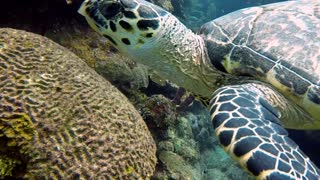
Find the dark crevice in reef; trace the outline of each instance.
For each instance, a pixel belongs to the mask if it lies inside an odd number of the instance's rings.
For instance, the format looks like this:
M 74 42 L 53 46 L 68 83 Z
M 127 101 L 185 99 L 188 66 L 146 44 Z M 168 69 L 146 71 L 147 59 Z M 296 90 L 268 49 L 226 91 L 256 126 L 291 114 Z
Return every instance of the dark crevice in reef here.
M 1 137 L 0 140 L 0 157 L 1 163 L 0 161 L 0 166 L 2 166 L 5 164 L 12 166 L 13 168 L 10 172 L 11 175 L 6 176 L 5 179 L 10 180 L 21 180 L 24 175 L 26 172 L 28 162 L 28 158 L 22 154 L 20 152 L 21 149 L 16 147 L 17 146 L 8 147 L 7 145 L 9 141 L 9 139 L 5 137 Z M 7 170 L 9 169 L 2 167 L 3 168 Z M 0 178 L 2 174 L 0 174 Z
M 73 0 L 71 4 L 69 4 L 64 0 L 29 0 L 25 1 L 17 0 L 10 0 L 1 2 L 0 11 L 0 27 L 9 27 L 17 29 L 21 29 L 25 30 L 39 34 L 44 35 L 47 30 L 54 28 L 59 24 L 64 25 L 62 24 L 70 23 L 70 20 L 75 18 L 79 21 L 85 23 L 84 19 L 77 13 L 77 9 L 80 7 L 82 0 Z

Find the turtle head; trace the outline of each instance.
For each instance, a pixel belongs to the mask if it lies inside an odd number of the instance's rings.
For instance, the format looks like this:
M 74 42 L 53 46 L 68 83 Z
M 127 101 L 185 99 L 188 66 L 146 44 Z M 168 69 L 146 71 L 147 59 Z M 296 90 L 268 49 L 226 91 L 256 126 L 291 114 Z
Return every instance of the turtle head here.
M 163 25 L 163 17 L 170 13 L 157 6 L 148 2 L 141 0 L 85 0 L 83 3 L 78 12 L 84 16 L 91 27 L 96 31 L 108 39 L 119 51 L 128 55 L 131 57 L 136 53 L 152 45 L 150 43 L 157 39 L 158 34 L 161 30 L 161 26 Z
M 208 60 L 204 41 L 201 36 L 194 33 L 179 21 L 175 16 L 161 8 L 153 4 L 143 0 L 85 0 L 79 10 L 79 13 L 83 15 L 91 27 L 96 31 L 105 37 L 123 54 L 134 60 L 147 66 L 154 71 L 164 79 L 167 79 L 176 84 L 198 94 L 205 96 L 210 96 L 211 92 L 211 88 L 203 78 L 205 73 L 207 78 L 212 69 L 208 67 Z M 216 78 L 215 71 L 212 79 Z

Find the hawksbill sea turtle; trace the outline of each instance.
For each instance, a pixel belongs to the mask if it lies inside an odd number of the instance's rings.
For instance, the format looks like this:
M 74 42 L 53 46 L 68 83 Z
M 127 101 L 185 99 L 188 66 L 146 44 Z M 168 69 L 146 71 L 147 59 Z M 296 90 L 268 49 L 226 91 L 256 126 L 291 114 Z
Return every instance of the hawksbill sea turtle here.
M 182 87 L 203 97 L 211 98 L 209 107 L 215 132 L 226 152 L 257 179 L 320 179 L 320 171 L 289 137 L 287 131 L 283 128 L 300 129 L 320 129 L 320 0 L 310 0 L 290 1 L 248 8 L 231 13 L 207 23 L 202 26 L 197 34 L 188 29 L 174 16 L 160 7 L 143 0 L 85 0 L 79 10 L 93 29 L 108 39 L 123 54 L 145 65 L 158 72 L 161 76 Z

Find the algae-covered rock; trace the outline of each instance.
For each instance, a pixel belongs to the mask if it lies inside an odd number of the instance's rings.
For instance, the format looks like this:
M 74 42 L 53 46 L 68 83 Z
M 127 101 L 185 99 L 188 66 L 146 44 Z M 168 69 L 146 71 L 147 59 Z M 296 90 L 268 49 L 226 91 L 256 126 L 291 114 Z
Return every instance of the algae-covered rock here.
M 220 146 L 218 140 L 214 135 L 214 130 L 211 124 L 208 110 L 203 106 L 197 102 L 195 102 L 184 111 L 175 112 L 177 117 L 174 123 L 165 124 L 166 129 L 158 130 L 160 129 L 152 129 L 154 135 L 156 133 L 157 147 L 157 153 L 161 163 L 158 163 L 154 177 L 156 179 L 168 179 L 172 178 L 177 179 L 185 179 L 185 177 L 180 177 L 180 175 L 186 173 L 187 170 L 189 174 L 186 178 L 192 177 L 192 179 L 200 180 L 201 179 L 207 180 L 218 179 L 238 180 L 240 176 L 243 179 L 252 179 L 249 174 L 243 171 L 236 162 L 229 157 Z M 185 169 L 179 168 L 185 166 Z
M 174 125 L 176 120 L 176 113 L 174 104 L 168 99 L 166 98 L 162 95 L 154 95 L 147 99 L 147 100 L 144 105 L 144 107 L 141 107 L 141 111 L 145 120 L 147 121 L 151 121 L 155 124 L 157 128 L 163 129 L 167 129 L 169 127 Z
M 132 90 L 136 90 L 143 87 L 147 87 L 149 82 L 148 75 L 148 71 L 146 67 L 131 60 L 119 54 L 116 49 L 110 46 L 108 40 L 90 29 L 88 26 L 82 26 L 78 21 L 73 20 L 71 24 L 63 25 L 58 26 L 55 31 L 49 29 L 45 34 L 45 36 L 48 37 L 71 51 L 84 60 L 86 63 L 114 85 L 123 92 L 127 93 L 128 90 L 133 93 Z
M 18 167 L 23 163 L 15 157 L 10 157 L 2 155 L 0 155 L 0 179 L 4 179 L 4 178 L 12 176 L 15 172 L 16 174 L 18 170 L 17 167 Z
M 181 156 L 184 160 L 191 164 L 192 164 L 198 161 L 200 156 L 200 153 L 196 143 L 193 139 L 194 138 L 188 139 L 184 139 L 176 138 L 171 141 L 174 142 L 174 152 Z
M 183 138 L 184 139 L 189 139 L 193 138 L 193 133 L 191 125 L 188 120 L 188 119 L 182 116 L 179 116 L 177 119 L 178 123 L 179 122 L 176 127 L 176 132 L 178 136 Z
M 53 29 L 49 29 L 45 32 L 44 36 L 45 36 L 53 40 L 59 44 L 65 47 L 85 61 L 90 67 L 95 68 L 97 64 L 97 60 L 103 59 L 107 58 L 110 51 L 110 47 L 104 38 L 102 38 L 96 33 L 89 29 L 85 26 L 80 24 L 80 23 L 73 19 L 69 24 L 59 24 Z
M 140 88 L 146 88 L 149 83 L 148 74 L 148 70 L 144 65 L 138 64 L 127 58 L 117 53 L 112 53 L 111 51 L 105 59 L 97 59 L 95 69 L 98 73 L 108 80 L 113 84 L 120 89 L 125 91 L 136 90 L 136 91 Z
M 202 179 L 209 180 L 214 179 L 237 180 L 242 179 L 249 180 L 253 180 L 253 177 L 246 172 L 242 169 L 241 169 L 239 165 L 228 156 L 221 147 L 218 146 L 214 149 L 208 149 L 204 150 L 201 154 L 200 163 L 202 167 L 203 173 Z
M 30 147 L 32 144 L 32 139 L 34 135 L 36 135 L 35 127 L 34 127 L 32 122 L 30 118 L 27 114 L 21 113 L 22 114 L 16 113 L 15 113 L 10 116 L 4 117 L 0 117 L 0 137 L 1 139 L 5 139 L 6 144 L 5 146 L 10 147 L 14 147 L 19 149 L 19 152 L 23 154 L 30 153 Z M 4 146 L 2 146 L 1 147 L 2 151 L 4 150 Z
M 152 175 L 156 164 L 155 151 L 155 144 L 146 126 L 141 117 L 124 95 L 90 68 L 80 59 L 72 53 L 48 39 L 34 34 L 12 29 L 0 29 L 0 154 L 0 177 L 10 178 L 47 179 L 90 179 L 95 178 L 120 179 L 146 179 Z
M 192 180 L 194 179 L 194 175 L 192 174 L 193 168 L 189 165 L 185 161 L 183 158 L 176 154 L 172 152 L 168 151 L 161 151 L 159 155 L 159 160 L 163 163 L 165 164 L 166 170 L 169 172 L 165 175 L 168 177 L 158 177 L 156 178 L 162 179 L 166 178 L 173 179 L 181 179 Z
M 158 142 L 158 151 L 169 151 L 173 152 L 174 150 L 174 146 L 172 142 L 167 140 L 162 141 Z

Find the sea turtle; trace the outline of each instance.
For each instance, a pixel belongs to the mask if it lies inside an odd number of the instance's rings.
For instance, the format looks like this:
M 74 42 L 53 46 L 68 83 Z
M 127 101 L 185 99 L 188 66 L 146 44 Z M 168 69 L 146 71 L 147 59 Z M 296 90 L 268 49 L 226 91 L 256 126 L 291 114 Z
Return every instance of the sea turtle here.
M 209 107 L 215 132 L 225 150 L 243 167 L 258 179 L 320 179 L 320 171 L 289 137 L 284 127 L 298 129 L 320 129 L 320 1 L 314 0 L 289 1 L 244 9 L 231 13 L 207 23 L 202 26 L 197 35 L 183 25 L 176 17 L 159 7 L 143 0 L 85 0 L 78 12 L 86 18 L 92 28 L 108 39 L 120 52 L 158 72 L 163 77 L 192 92 L 211 99 Z

